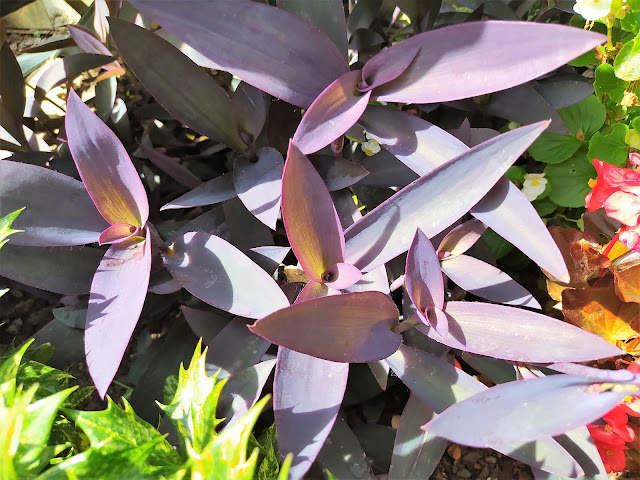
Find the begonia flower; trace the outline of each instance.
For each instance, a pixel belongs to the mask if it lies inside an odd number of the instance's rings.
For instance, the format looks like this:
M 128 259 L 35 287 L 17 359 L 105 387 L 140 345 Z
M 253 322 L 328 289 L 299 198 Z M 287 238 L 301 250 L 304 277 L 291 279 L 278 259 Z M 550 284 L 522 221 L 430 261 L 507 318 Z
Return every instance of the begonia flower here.
M 611 0 L 578 0 L 574 6 L 573 10 L 587 20 L 594 21 L 607 16 L 611 10 L 613 1 Z
M 539 197 L 544 191 L 546 187 L 547 183 L 547 179 L 544 178 L 544 172 L 539 174 L 526 174 L 524 178 L 524 182 L 522 192 L 530 202 Z

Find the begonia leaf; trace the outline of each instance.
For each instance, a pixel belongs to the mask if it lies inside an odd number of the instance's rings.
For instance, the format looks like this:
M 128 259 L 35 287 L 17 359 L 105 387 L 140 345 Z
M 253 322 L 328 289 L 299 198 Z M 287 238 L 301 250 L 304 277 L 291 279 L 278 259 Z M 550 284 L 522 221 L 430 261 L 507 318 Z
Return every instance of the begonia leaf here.
M 472 219 L 452 229 L 443 239 L 437 249 L 439 258 L 443 258 L 450 259 L 465 252 L 474 245 L 487 228 L 483 223 L 476 219 Z
M 315 155 L 309 159 L 322 178 L 330 192 L 340 190 L 351 186 L 367 176 L 369 172 L 360 164 L 345 159 L 341 157 L 336 157 L 328 155 Z
M 198 0 L 183 1 L 177 4 L 152 0 L 133 0 L 133 4 L 143 13 L 148 15 L 178 38 L 188 44 L 218 65 L 218 69 L 228 71 L 250 84 L 276 97 L 298 106 L 308 107 L 321 92 L 336 79 L 348 71 L 348 65 L 343 55 L 329 39 L 310 24 L 296 15 L 277 8 L 247 0 L 215 0 L 204 4 Z M 251 18 L 252 22 L 237 22 L 237 18 Z
M 370 96 L 369 92 L 362 93 L 357 90 L 362 80 L 362 73 L 359 69 L 343 75 L 328 86 L 314 101 L 306 111 L 293 137 L 293 142 L 303 154 L 311 154 L 325 147 L 345 133 L 355 124 L 367 107 Z
M 467 151 L 467 147 L 450 134 L 414 115 L 378 106 L 370 106 L 359 120 L 360 124 L 394 155 L 419 175 L 425 175 L 441 165 Z M 543 268 L 552 273 L 558 278 L 565 278 L 567 274 L 559 252 L 550 236 L 545 231 L 544 225 L 534 208 L 518 188 L 509 182 L 501 180 L 471 211 L 473 215 L 520 249 Z
M 137 322 L 145 300 L 150 275 L 151 261 L 151 242 L 147 228 L 146 239 L 135 236 L 124 242 L 112 245 L 105 254 L 94 276 L 89 300 L 85 333 L 85 347 L 88 369 L 100 396 L 104 398 L 108 387 L 116 373 Z
M 211 305 L 234 314 L 249 318 L 260 318 L 289 305 L 286 297 L 272 278 L 235 247 L 221 238 L 204 233 L 189 232 L 176 238 L 169 251 L 163 254 L 164 264 L 178 282 L 192 294 Z
M 429 478 L 439 463 L 448 445 L 447 440 L 424 431 L 420 427 L 432 419 L 436 414 L 413 393 L 409 398 L 402 413 L 402 417 L 397 430 L 389 474 L 389 480 L 412 478 Z
M 374 209 L 345 232 L 346 248 L 346 261 L 355 265 L 365 272 L 373 269 L 406 250 L 416 229 L 420 227 L 428 237 L 434 236 L 459 218 L 482 198 L 501 177 L 507 169 L 542 131 L 548 123 L 544 122 L 510 131 L 488 141 L 462 154 L 423 176 Z M 450 202 L 452 197 L 458 200 L 454 203 Z M 463 197 L 458 194 L 462 191 L 466 192 Z
M 600 34 L 558 25 L 527 22 L 488 21 L 459 24 L 423 33 L 409 38 L 378 54 L 383 59 L 412 55 L 416 47 L 421 48 L 412 63 L 398 78 L 375 89 L 372 98 L 381 101 L 412 103 L 430 103 L 447 101 L 476 96 L 512 87 L 536 78 L 563 65 L 568 61 L 604 42 L 606 38 Z M 552 48 L 555 53 L 552 57 L 548 53 Z
M 218 176 L 208 181 L 161 207 L 160 211 L 171 209 L 188 208 L 200 206 L 216 204 L 230 199 L 236 197 L 236 192 L 233 179 L 233 173 L 229 172 Z
M 292 305 L 259 320 L 249 327 L 251 331 L 275 343 L 296 351 L 335 362 L 349 362 L 360 363 L 382 359 L 394 352 L 401 343 L 401 337 L 390 330 L 397 324 L 398 313 L 394 303 L 385 295 L 379 292 L 358 292 L 316 298 Z
M 99 212 L 110 224 L 125 223 L 141 227 L 145 225 L 149 214 L 148 199 L 140 178 L 125 148 L 115 134 L 85 105 L 77 94 L 71 90 L 69 94 L 65 124 L 69 147 L 83 182 Z
M 624 388 L 601 391 L 594 381 L 585 377 L 566 375 L 555 375 L 546 377 L 506 383 L 498 385 L 451 406 L 424 426 L 431 432 L 458 443 L 478 447 L 484 447 L 536 440 L 548 436 L 558 435 L 572 429 L 594 421 L 605 414 L 621 401 L 629 392 Z
M 580 102 L 560 110 L 559 113 L 573 136 L 579 136 L 581 131 L 583 138 L 589 138 L 604 125 L 606 118 L 606 109 L 604 105 L 600 103 L 594 95 L 590 95 Z
M 529 148 L 529 153 L 536 161 L 551 164 L 561 163 L 574 155 L 574 154 L 584 143 L 573 136 L 569 135 L 550 132 L 544 132 Z
M 476 258 L 465 255 L 459 255 L 454 257 L 450 257 L 442 261 L 442 270 L 452 281 L 465 290 L 473 294 L 491 301 L 512 305 L 526 306 L 537 309 L 541 309 L 540 305 L 533 295 L 504 272 L 497 268 Z
M 563 313 L 567 321 L 616 345 L 621 346 L 627 341 L 640 335 L 640 303 L 625 303 L 618 298 L 615 293 L 615 285 L 611 284 L 595 287 L 587 287 L 579 289 L 567 289 L 562 292 Z
M 640 303 L 640 264 L 629 268 L 618 270 L 614 270 L 614 278 L 616 295 L 624 302 L 629 302 Z
M 290 480 L 302 479 L 317 456 L 332 428 L 342 402 L 347 381 L 349 367 L 348 363 L 337 363 L 313 357 L 280 347 L 278 351 L 278 356 L 273 390 L 274 411 L 279 449 L 282 454 L 292 452 L 294 457 L 290 472 Z
M 623 354 L 621 350 L 598 337 L 557 319 L 526 310 L 500 305 L 475 302 L 447 302 L 444 308 L 449 320 L 449 337 L 440 338 L 426 326 L 418 326 L 432 338 L 451 347 L 477 354 L 521 362 L 538 363 L 567 361 L 577 362 L 609 357 Z
M 11 243 L 15 245 L 38 246 L 69 246 L 97 242 L 100 234 L 108 225 L 96 209 L 83 184 L 72 178 L 52 170 L 33 165 L 3 160 L 0 163 L 0 215 L 5 215 L 19 208 L 26 207 L 14 224 L 14 228 L 25 231 L 13 236 Z
M 0 249 L 0 275 L 29 286 L 56 293 L 67 295 L 80 295 L 89 293 L 93 276 L 104 254 L 100 249 L 88 247 L 31 247 L 14 245 L 13 239 Z
M 471 376 L 440 358 L 420 350 L 402 345 L 397 352 L 385 360 L 396 374 L 412 391 L 421 401 L 436 413 L 440 413 L 450 406 L 469 397 L 488 390 L 486 386 Z M 573 458 L 551 438 L 545 438 L 535 442 L 507 446 L 503 445 L 491 445 L 491 447 L 504 454 L 542 469 L 567 476 L 575 476 L 579 471 L 579 466 Z
M 292 141 L 289 148 L 282 181 L 282 215 L 290 244 L 301 266 L 310 278 L 319 283 L 324 283 L 322 275 L 330 266 L 344 261 L 344 238 L 339 219 L 329 193 L 323 181 L 310 162 L 299 150 Z
M 136 76 L 145 87 L 170 114 L 196 131 L 228 146 L 239 152 L 244 152 L 246 145 L 235 128 L 234 122 L 228 119 L 234 115 L 231 100 L 225 91 L 207 73 L 171 44 L 153 33 L 129 22 L 110 17 L 111 32 L 121 54 Z
M 257 162 L 252 162 L 241 156 L 237 157 L 234 163 L 233 175 L 234 185 L 237 195 L 250 212 L 259 220 L 274 231 L 280 211 L 280 204 L 282 189 L 282 178 L 284 166 L 282 155 L 276 150 L 270 147 L 259 150 Z

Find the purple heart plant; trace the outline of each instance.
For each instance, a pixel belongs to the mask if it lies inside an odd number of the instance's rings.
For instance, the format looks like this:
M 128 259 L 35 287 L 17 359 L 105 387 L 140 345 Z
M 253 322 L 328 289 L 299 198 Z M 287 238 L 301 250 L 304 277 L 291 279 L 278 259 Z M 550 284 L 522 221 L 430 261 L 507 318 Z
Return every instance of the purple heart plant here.
M 529 200 L 503 175 L 550 123 L 544 119 L 468 146 L 443 129 L 399 108 L 398 104 L 441 104 L 512 88 L 550 72 L 606 40 L 601 34 L 553 24 L 506 21 L 471 22 L 430 30 L 398 42 L 354 66 L 347 61 L 347 27 L 340 0 L 326 2 L 328 11 L 304 7 L 305 2 L 278 2 L 278 7 L 248 0 L 130 1 L 163 28 L 155 33 L 118 18 L 109 17 L 110 32 L 123 60 L 167 114 L 230 152 L 227 172 L 206 181 L 152 146 L 163 128 L 145 126 L 147 135 L 136 152 L 190 190 L 159 209 L 157 192 L 147 192 L 124 144 L 70 89 L 65 125 L 67 143 L 81 182 L 60 172 L 16 159 L 0 160 L 0 217 L 26 205 L 15 223 L 20 230 L 0 252 L 0 273 L 21 283 L 65 295 L 89 294 L 84 347 L 91 377 L 102 397 L 115 377 L 149 291 L 166 295 L 182 289 L 233 318 L 184 306 L 185 318 L 209 345 L 208 364 L 223 371 L 239 398 L 226 412 L 232 420 L 258 400 L 275 362 L 261 361 L 273 343 L 277 345 L 273 405 L 280 453 L 294 453 L 289 479 L 302 479 L 316 459 L 333 471 L 339 466 L 327 452 L 326 438 L 347 442 L 353 435 L 340 416 L 351 363 L 366 363 L 384 388 L 389 368 L 412 392 L 396 437 L 389 478 L 429 477 L 449 440 L 469 445 L 491 448 L 536 467 L 540 478 L 602 474 L 605 470 L 585 427 L 640 387 L 639 375 L 605 374 L 573 363 L 617 356 L 624 352 L 599 337 L 530 309 L 541 308 L 530 293 L 504 272 L 465 253 L 489 226 L 557 279 L 570 279 L 561 254 Z M 410 179 L 383 201 L 370 203 L 362 216 L 348 190 L 367 174 L 340 156 L 348 140 L 371 138 L 382 147 L 390 166 Z M 491 360 L 515 377 L 490 389 L 452 364 L 452 351 L 479 362 Z M 300 291 L 273 276 L 290 249 L 308 281 Z M 387 266 L 406 252 L 406 264 L 393 285 L 403 285 L 408 297 L 401 315 L 390 294 Z M 454 301 L 446 288 L 445 278 L 493 303 Z M 235 92 L 221 86 L 201 66 L 232 74 Z M 180 217 L 176 209 L 220 204 L 200 216 Z M 278 236 L 282 211 L 281 248 L 274 247 L 273 230 Z M 77 44 L 105 53 L 93 40 Z M 436 249 L 432 239 L 449 230 Z M 86 32 L 76 29 L 73 34 L 87 41 Z M 474 218 L 459 224 L 469 212 Z

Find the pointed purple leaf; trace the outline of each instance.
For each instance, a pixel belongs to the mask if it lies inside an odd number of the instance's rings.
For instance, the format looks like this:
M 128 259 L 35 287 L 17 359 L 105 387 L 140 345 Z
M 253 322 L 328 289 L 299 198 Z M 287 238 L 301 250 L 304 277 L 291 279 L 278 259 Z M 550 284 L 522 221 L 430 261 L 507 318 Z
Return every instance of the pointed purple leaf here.
M 296 304 L 302 302 L 316 298 L 323 297 L 330 295 L 337 295 L 341 293 L 339 291 L 328 287 L 327 285 L 310 280 L 304 287 L 297 296 L 295 300 Z
M 251 331 L 287 348 L 331 361 L 360 363 L 382 359 L 396 351 L 401 342 L 401 336 L 390 331 L 397 324 L 398 313 L 394 303 L 385 295 L 378 292 L 360 292 L 316 298 L 292 305 L 257 321 L 250 327 Z
M 552 78 L 548 81 L 541 82 L 533 85 L 533 88 L 539 93 L 556 109 L 561 109 L 575 104 L 579 102 L 594 93 L 593 84 L 587 81 L 581 81 L 585 78 L 580 76 L 580 80 L 563 80 L 557 81 Z
M 19 64 L 8 42 L 3 41 L 0 51 L 0 70 L 2 70 L 2 78 L 0 78 L 0 95 L 4 107 L 6 107 L 6 112 L 17 124 L 21 125 L 25 109 L 26 100 L 25 95 L 25 84 L 24 77 Z M 2 122 L 9 120 L 3 118 Z
M 511 382 L 490 388 L 450 407 L 424 426 L 431 432 L 460 444 L 478 447 L 484 447 L 536 440 L 548 436 L 554 436 L 594 421 L 609 411 L 621 401 L 629 391 L 602 390 L 590 379 L 584 377 L 565 375 L 556 375 L 547 377 Z
M 101 214 L 110 224 L 127 223 L 137 226 L 144 226 L 148 218 L 149 210 L 147 196 L 139 176 L 125 148 L 117 137 L 82 101 L 74 91 L 70 89 L 65 124 L 69 147 L 79 173 L 94 203 Z
M 409 66 L 419 52 L 420 46 L 413 48 L 405 49 L 397 55 L 389 57 L 387 56 L 377 55 L 370 59 L 365 65 L 362 70 L 362 82 L 361 91 L 368 91 L 392 81 L 399 77 Z
M 134 237 L 124 242 L 113 245 L 107 250 L 93 279 L 88 308 L 85 332 L 85 349 L 88 369 L 100 396 L 104 399 L 107 389 L 116 373 L 137 322 L 145 300 L 149 280 L 151 264 L 151 242 L 140 237 Z
M 365 159 L 360 165 L 368 170 L 368 175 L 359 181 L 360 185 L 366 185 L 403 188 L 417 179 L 418 175 L 401 162 L 385 149 L 383 149 L 377 154 Z
M 229 172 L 212 179 L 208 181 L 161 207 L 160 211 L 171 209 L 188 208 L 200 206 L 211 205 L 225 201 L 235 197 L 236 193 L 233 180 L 233 172 Z
M 112 56 L 112 54 L 108 48 L 88 29 L 80 25 L 73 25 L 69 24 L 67 27 L 71 36 L 76 44 L 83 52 L 88 53 Z M 116 68 L 122 68 L 118 62 L 114 61 L 112 65 L 106 65 L 104 70 L 110 70 Z
M 178 282 L 192 294 L 209 304 L 233 314 L 249 318 L 261 318 L 289 305 L 286 297 L 273 279 L 238 249 L 221 238 L 204 233 L 189 232 L 177 238 L 163 257 L 164 264 Z
M 301 480 L 317 456 L 331 430 L 342 402 L 347 381 L 349 363 L 336 363 L 309 356 L 280 347 L 278 351 L 278 357 L 273 390 L 274 411 L 279 450 L 282 455 L 293 453 L 294 457 L 289 474 L 289 480 Z
M 272 343 L 250 332 L 247 326 L 247 319 L 240 317 L 235 317 L 208 344 L 207 364 L 212 366 L 213 370 L 222 369 L 220 378 L 236 375 L 243 370 L 256 364 L 264 355 Z
M 4 160 L 0 160 L 0 218 L 22 207 L 26 207 L 13 224 L 13 228 L 25 231 L 12 235 L 11 240 L 12 245 L 39 246 L 69 246 L 97 242 L 101 232 L 109 226 L 96 209 L 83 184 L 75 179 L 54 171 L 33 165 Z
M 430 241 L 422 231 L 418 229 L 415 234 L 407 255 L 405 280 L 407 290 L 409 297 L 418 310 L 424 314 L 428 307 L 436 306 L 440 309 L 444 306 L 444 285 L 439 261 L 436 255 L 435 249 Z
M 507 169 L 546 127 L 547 121 L 513 130 L 480 145 L 442 165 L 403 189 L 374 209 L 345 232 L 346 246 L 346 261 L 355 265 L 364 272 L 370 271 L 390 259 L 407 250 L 416 229 L 420 227 L 429 238 L 436 235 L 459 218 L 481 199 L 502 176 Z
M 322 276 L 329 267 L 344 260 L 344 238 L 341 225 L 329 193 L 323 181 L 310 162 L 291 141 L 284 170 L 282 188 L 282 216 L 290 244 L 301 266 L 310 278 L 319 283 L 324 283 Z
M 204 311 L 185 306 L 181 306 L 180 308 L 187 322 L 196 335 L 202 339 L 202 343 L 206 345 L 210 343 L 215 337 L 229 322 L 228 318 L 225 318 L 212 311 Z
M 371 60 L 384 64 L 396 56 L 409 55 L 416 47 L 421 49 L 409 67 L 395 80 L 377 88 L 372 98 L 381 101 L 409 103 L 434 103 L 472 97 L 509 88 L 529 81 L 557 68 L 606 41 L 605 37 L 597 33 L 565 26 L 544 23 L 504 21 L 485 21 L 459 24 L 422 33 L 403 41 L 380 53 Z
M 438 248 L 438 256 L 442 259 L 448 259 L 463 253 L 473 246 L 486 229 L 486 226 L 476 219 L 472 219 L 452 229 L 442 240 Z
M 445 338 L 439 337 L 426 326 L 417 327 L 430 337 L 451 347 L 477 354 L 514 361 L 531 363 L 576 362 L 605 358 L 623 354 L 620 349 L 603 339 L 570 324 L 538 313 L 506 306 L 476 302 L 447 302 L 444 309 L 449 317 L 449 336 Z
M 110 16 L 111 33 L 120 52 L 130 68 L 143 85 L 170 114 L 196 131 L 228 146 L 239 152 L 244 152 L 247 146 L 237 131 L 233 120 L 234 113 L 231 100 L 223 88 L 205 71 L 167 41 L 151 32 L 128 22 Z M 165 3 L 155 4 L 159 6 L 169 5 Z
M 314 101 L 306 111 L 295 133 L 293 140 L 303 154 L 311 154 L 321 149 L 340 137 L 355 124 L 367 107 L 370 96 L 370 92 L 362 93 L 357 90 L 362 81 L 362 73 L 359 69 L 345 74 L 329 85 Z
M 178 159 L 167 156 L 155 149 L 147 137 L 143 140 L 138 149 L 133 155 L 147 159 L 157 167 L 181 185 L 190 189 L 194 189 L 203 184 L 201 180 L 187 168 L 180 163 Z
M 240 134 L 241 137 L 248 136 L 245 140 L 246 143 L 250 144 L 257 139 L 264 127 L 267 117 L 270 99 L 267 94 L 260 90 L 242 81 L 237 87 L 232 97 L 231 102 L 234 113 L 233 116 L 236 122 L 236 129 Z
M 631 371 L 623 369 L 621 370 L 607 370 L 571 363 L 556 363 L 548 366 L 548 368 L 567 374 L 588 377 L 595 381 L 598 380 L 604 382 L 619 382 L 640 384 L 640 375 L 632 373 Z
M 234 163 L 233 176 L 234 184 L 238 197 L 252 214 L 259 220 L 274 231 L 280 210 L 284 162 L 281 154 L 273 148 L 265 147 L 258 152 L 258 162 L 251 162 L 244 157 L 238 156 Z
M 120 243 L 135 235 L 139 235 L 139 227 L 136 227 L 128 223 L 118 223 L 110 226 L 102 232 L 99 238 L 99 245 Z
M 465 255 L 458 255 L 452 257 L 448 257 L 443 260 L 441 265 L 444 272 L 451 280 L 463 289 L 482 298 L 492 301 L 512 305 L 525 306 L 537 309 L 541 309 L 540 305 L 533 295 L 504 272 L 493 266 L 475 258 Z
M 340 290 L 348 288 L 352 286 L 362 278 L 362 273 L 353 265 L 345 263 L 336 263 L 328 268 L 325 272 L 323 276 L 326 286 L 333 289 Z
M 244 252 L 251 260 L 265 270 L 267 273 L 272 274 L 276 271 L 290 250 L 290 247 L 270 246 L 265 246 L 263 247 L 256 247 Z
M 368 175 L 369 172 L 361 165 L 338 156 L 324 155 L 315 155 L 309 159 L 322 178 L 326 185 L 328 190 L 332 192 L 349 187 Z
M 348 71 L 348 65 L 344 57 L 327 37 L 308 22 L 293 14 L 280 9 L 248 0 L 214 0 L 204 3 L 199 0 L 186 0 L 179 3 L 150 0 L 133 0 L 133 4 L 143 13 L 148 15 L 182 41 L 190 45 L 215 63 L 218 69 L 230 72 L 252 85 L 276 97 L 298 106 L 307 108 L 323 90 L 337 78 Z

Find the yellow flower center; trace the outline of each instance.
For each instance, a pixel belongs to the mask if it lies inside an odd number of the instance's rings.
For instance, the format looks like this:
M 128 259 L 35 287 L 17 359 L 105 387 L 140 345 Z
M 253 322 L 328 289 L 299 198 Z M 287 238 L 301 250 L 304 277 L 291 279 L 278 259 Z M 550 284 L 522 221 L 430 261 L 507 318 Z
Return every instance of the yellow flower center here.
M 537 180 L 533 180 L 531 184 L 533 186 L 538 186 L 540 182 Z
M 597 180 L 593 179 L 589 179 L 588 184 L 589 187 L 593 189 L 596 185 L 597 184 Z

